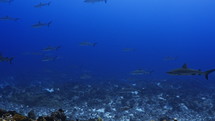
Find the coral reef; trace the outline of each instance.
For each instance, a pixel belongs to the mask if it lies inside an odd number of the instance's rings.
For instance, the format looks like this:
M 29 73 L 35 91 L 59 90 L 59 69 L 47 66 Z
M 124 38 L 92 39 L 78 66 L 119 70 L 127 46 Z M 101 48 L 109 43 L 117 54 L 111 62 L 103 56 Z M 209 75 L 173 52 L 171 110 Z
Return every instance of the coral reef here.
M 4 121 L 2 120 L 7 121 L 31 121 L 31 119 L 18 113 L 14 111 L 9 111 L 1 110 L 0 108 L 0 115 L 1 119 L 0 120 Z
M 16 117 L 16 119 L 29 120 L 27 119 L 36 120 L 76 120 L 82 121 L 93 120 L 101 120 L 100 117 L 105 121 L 124 121 L 128 120 L 137 121 L 152 121 L 150 120 L 160 121 L 164 120 L 168 121 L 179 120 L 187 120 L 198 121 L 202 120 L 213 121 L 215 120 L 215 89 L 213 84 L 208 85 L 196 80 L 139 80 L 123 82 L 124 81 L 97 81 L 97 83 L 84 83 L 76 82 L 54 85 L 45 85 L 41 86 L 35 85 L 27 87 L 18 88 L 13 86 L 6 86 L 1 88 L 0 97 L 0 108 L 6 110 L 1 110 L 0 116 L 9 119 Z M 17 112 L 9 111 L 4 111 L 7 110 L 14 110 Z M 19 115 L 21 114 L 29 118 L 26 118 Z M 47 90 L 52 90 L 51 92 Z
M 32 117 L 27 117 L 17 113 L 18 112 L 13 111 L 9 111 L 1 110 L 0 108 L 0 115 L 1 113 L 0 117 L 1 115 L 0 121 L 69 121 L 67 118 L 66 117 L 63 110 L 61 109 L 57 110 L 59 111 L 52 112 L 50 116 L 41 116 L 36 119 L 36 118 L 33 116 L 35 115 L 31 114 L 35 112 L 30 111 L 28 116 L 32 116 L 34 117 L 30 118 Z M 82 120 L 76 119 L 75 121 L 104 121 L 100 118 L 94 118 L 96 119 Z M 70 121 L 74 121 L 74 120 L 70 120 Z M 33 119 L 31 118 L 35 118 L 35 119 Z

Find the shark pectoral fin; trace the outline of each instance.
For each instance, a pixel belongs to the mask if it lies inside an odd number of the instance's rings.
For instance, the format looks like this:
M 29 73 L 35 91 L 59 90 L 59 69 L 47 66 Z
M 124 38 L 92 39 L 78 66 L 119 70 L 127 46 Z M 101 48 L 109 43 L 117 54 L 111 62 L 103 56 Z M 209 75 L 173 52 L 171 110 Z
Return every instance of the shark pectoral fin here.
M 182 68 L 187 69 L 187 64 L 184 64 L 182 67 Z
M 53 59 L 53 61 L 56 61 L 57 58 L 58 60 L 58 56 L 55 56 Z
M 205 73 L 205 77 L 208 81 L 208 75 L 213 72 L 215 71 L 215 69 L 210 70 L 203 73 Z
M 14 21 L 17 21 L 21 18 L 15 18 Z
M 12 62 L 14 58 L 15 57 L 11 57 L 9 60 L 10 64 L 12 64 Z
M 92 44 L 94 48 L 97 44 L 97 42 L 96 42 Z
M 208 74 L 206 74 L 205 77 L 208 81 Z
M 47 26 L 49 27 L 52 22 L 51 20 L 50 22 L 48 22 Z
M 57 50 L 61 48 L 61 46 L 57 46 L 55 49 Z

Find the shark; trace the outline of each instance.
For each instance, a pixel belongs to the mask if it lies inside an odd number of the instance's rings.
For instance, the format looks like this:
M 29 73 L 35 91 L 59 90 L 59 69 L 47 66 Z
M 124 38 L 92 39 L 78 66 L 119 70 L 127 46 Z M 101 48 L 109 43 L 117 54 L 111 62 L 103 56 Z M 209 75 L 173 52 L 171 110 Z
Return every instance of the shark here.
M 44 6 L 48 6 L 52 3 L 51 2 L 45 3 L 41 3 L 41 2 L 33 7 L 38 8 L 40 8 Z
M 51 56 L 46 56 L 42 58 L 43 63 L 44 62 L 54 61 L 59 58 L 57 57 L 59 56 L 49 57 Z
M 133 48 L 124 48 L 120 51 L 125 52 L 132 52 L 136 50 Z
M 10 3 L 14 0 L 0 0 L 0 2 L 5 3 Z
M 97 42 L 82 42 L 81 41 L 80 46 L 91 46 L 95 47 L 97 44 Z
M 62 47 L 60 46 L 53 47 L 49 46 L 50 47 L 43 48 L 42 51 L 52 51 L 57 50 Z
M 84 2 L 89 3 L 104 2 L 107 3 L 107 0 L 84 0 Z
M 32 25 L 33 28 L 39 28 L 44 26 L 48 26 L 49 27 L 52 22 L 53 21 L 51 21 L 47 23 L 43 23 L 39 21 L 38 23 Z
M 143 75 L 146 74 L 144 75 L 151 74 L 153 73 L 153 71 L 147 71 L 142 69 L 138 69 L 133 71 L 132 70 L 131 75 Z
M 175 61 L 179 58 L 178 57 L 174 57 L 168 56 L 163 59 L 165 61 Z
M 180 68 L 172 70 L 168 72 L 165 72 L 171 75 L 204 75 L 207 80 L 208 80 L 208 75 L 213 72 L 215 71 L 215 69 L 212 69 L 204 72 L 199 69 L 200 70 L 192 69 L 187 67 L 187 64 L 182 64 L 184 65 Z
M 5 57 L 1 55 L 1 52 L 0 55 L 0 62 L 10 62 L 8 63 L 12 64 L 12 62 L 14 58 L 15 57 Z
M 0 17 L 0 20 L 8 20 L 15 21 L 19 20 L 19 18 L 15 18 L 7 16 L 3 16 L 5 17 Z

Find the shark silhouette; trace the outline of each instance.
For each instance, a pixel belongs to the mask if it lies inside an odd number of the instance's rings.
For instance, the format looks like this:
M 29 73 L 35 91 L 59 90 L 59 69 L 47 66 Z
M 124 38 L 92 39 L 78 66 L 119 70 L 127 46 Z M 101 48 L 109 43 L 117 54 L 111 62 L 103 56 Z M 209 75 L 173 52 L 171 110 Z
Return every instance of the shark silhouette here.
M 187 64 L 184 64 L 182 67 L 174 70 L 172 70 L 168 72 L 165 72 L 171 75 L 205 75 L 205 77 L 208 81 L 208 75 L 213 72 L 215 71 L 215 69 L 213 69 L 203 72 L 201 70 L 197 70 L 193 69 L 187 67 Z

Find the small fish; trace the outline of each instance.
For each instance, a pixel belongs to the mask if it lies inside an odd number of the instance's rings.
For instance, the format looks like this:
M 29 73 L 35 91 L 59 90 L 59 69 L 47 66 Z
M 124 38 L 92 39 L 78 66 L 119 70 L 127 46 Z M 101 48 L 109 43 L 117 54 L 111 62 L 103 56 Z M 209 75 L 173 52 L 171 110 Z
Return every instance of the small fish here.
M 83 2 L 90 3 L 103 2 L 107 3 L 107 0 L 86 0 Z
M 81 42 L 80 45 L 83 46 L 91 46 L 95 47 L 97 44 L 96 42 L 92 43 L 94 42 Z
M 14 0 L 0 0 L 0 2 L 5 3 L 10 3 Z
M 215 71 L 215 69 L 213 69 L 203 72 L 201 70 L 197 70 L 188 68 L 186 64 L 185 63 L 182 67 L 174 70 L 172 70 L 168 72 L 165 72 L 171 75 L 205 75 L 205 77 L 208 81 L 208 75 L 213 72 Z
M 55 61 L 58 57 L 59 56 L 49 57 L 51 56 L 47 56 L 43 58 L 42 61 L 44 62 Z
M 93 78 L 92 77 L 92 76 L 88 74 L 84 74 L 80 76 L 80 79 L 84 80 L 89 79 Z
M 7 16 L 3 16 L 5 17 L 1 17 L 0 20 L 6 20 L 4 21 L 8 20 L 15 21 L 19 20 L 19 18 L 15 18 Z
M 45 3 L 41 3 L 41 2 L 33 7 L 38 8 L 40 8 L 45 6 L 49 6 L 51 3 L 52 2 Z
M 123 48 L 122 51 L 125 52 L 131 52 L 136 50 L 133 48 Z
M 126 111 L 132 109 L 132 106 L 124 106 L 119 108 L 121 109 L 119 110 Z
M 0 53 L 0 62 L 10 62 L 8 63 L 12 64 L 12 62 L 14 58 L 15 57 L 3 57 Z
M 39 21 L 38 23 L 32 25 L 33 28 L 40 28 L 46 26 L 48 26 L 49 27 L 52 22 L 53 21 L 51 21 L 47 23 L 43 23 Z
M 44 53 L 36 52 L 26 52 L 21 54 L 25 55 L 44 55 Z
M 38 53 L 36 52 L 34 53 L 29 53 L 32 55 L 45 55 L 43 53 L 39 53 L 38 51 Z
M 133 71 L 132 70 L 131 75 L 147 75 L 152 73 L 154 71 L 147 71 L 142 69 L 138 69 Z
M 53 47 L 49 46 L 49 47 L 42 49 L 42 51 L 50 51 L 59 50 L 57 49 L 61 48 L 61 46 Z
M 163 59 L 165 61 L 174 61 L 178 59 L 178 57 L 174 57 L 168 56 Z

